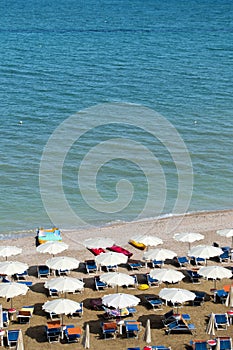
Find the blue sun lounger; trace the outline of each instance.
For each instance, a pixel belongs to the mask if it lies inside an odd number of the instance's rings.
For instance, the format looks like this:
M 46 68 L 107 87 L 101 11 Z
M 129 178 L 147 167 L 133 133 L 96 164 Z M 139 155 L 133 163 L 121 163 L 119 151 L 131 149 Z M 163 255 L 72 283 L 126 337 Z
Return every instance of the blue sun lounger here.
M 19 330 L 9 330 L 5 331 L 7 332 L 7 345 L 10 347 L 15 347 L 17 345 L 19 334 Z
M 125 325 L 127 338 L 133 337 L 134 338 L 138 338 L 138 334 L 140 330 L 141 324 L 142 323 L 132 320 L 130 321 L 125 321 L 124 323 Z
M 194 341 L 190 341 L 190 345 L 191 345 L 193 350 L 208 350 L 209 348 L 206 340 L 192 340 Z
M 81 337 L 82 331 L 80 327 L 75 327 L 72 323 L 71 325 L 67 325 L 64 331 L 64 334 L 66 338 L 68 343 L 76 342 L 80 342 L 79 341 Z
M 215 319 L 215 326 L 217 330 L 222 329 L 228 330 L 227 329 L 229 325 L 228 317 L 227 313 L 222 313 L 224 314 L 216 314 L 214 315 Z
M 196 330 L 196 328 L 194 324 L 189 324 L 183 321 L 181 322 L 177 320 L 170 323 L 166 326 L 165 333 L 168 334 L 175 332 L 181 333 L 185 333 L 187 332 L 193 334 Z
M 232 338 L 230 337 L 219 337 L 215 340 L 219 339 L 220 343 L 220 350 L 232 350 Z

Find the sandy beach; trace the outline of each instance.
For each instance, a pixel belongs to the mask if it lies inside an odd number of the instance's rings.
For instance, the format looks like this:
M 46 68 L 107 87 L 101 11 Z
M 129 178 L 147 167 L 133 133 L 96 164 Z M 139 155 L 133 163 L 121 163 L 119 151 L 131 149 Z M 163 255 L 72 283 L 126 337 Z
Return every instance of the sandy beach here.
M 72 271 L 70 275 L 78 278 L 82 277 L 85 284 L 85 292 L 78 294 L 68 294 L 70 299 L 84 303 L 84 313 L 82 318 L 71 319 L 65 316 L 64 323 L 77 325 L 84 329 L 87 322 L 90 326 L 90 349 L 100 349 L 104 347 L 108 349 L 126 349 L 131 346 L 140 346 L 142 350 L 146 344 L 144 340 L 144 332 L 147 319 L 151 321 L 152 335 L 152 341 L 149 345 L 166 345 L 175 350 L 188 348 L 190 341 L 195 338 L 202 339 L 210 339 L 209 335 L 205 332 L 208 316 L 211 312 L 222 313 L 230 309 L 223 304 L 214 303 L 211 292 L 213 282 L 202 279 L 200 284 L 192 284 L 188 278 L 174 286 L 191 290 L 197 290 L 206 292 L 207 298 L 203 306 L 184 305 L 181 312 L 190 314 L 192 323 L 196 325 L 196 335 L 186 334 L 174 334 L 166 335 L 161 320 L 164 313 L 172 308 L 164 305 L 163 310 L 153 311 L 146 303 L 144 297 L 145 293 L 137 289 L 127 289 L 120 287 L 118 291 L 129 293 L 139 297 L 142 302 L 136 307 L 137 311 L 133 318 L 142 323 L 142 329 L 137 340 L 128 339 L 123 335 L 114 340 L 103 340 L 100 324 L 104 320 L 102 311 L 95 311 L 90 308 L 90 300 L 94 298 L 100 298 L 105 294 L 116 292 L 116 288 L 110 288 L 104 291 L 96 291 L 94 287 L 94 280 L 93 275 L 88 275 L 85 271 L 83 262 L 87 259 L 93 259 L 94 255 L 81 244 L 86 239 L 94 236 L 109 237 L 114 239 L 116 244 L 120 245 L 133 253 L 132 259 L 142 260 L 143 252 L 129 245 L 128 241 L 134 234 L 150 234 L 161 238 L 164 243 L 161 247 L 173 250 L 180 256 L 187 254 L 188 244 L 176 242 L 172 237 L 177 232 L 198 232 L 204 234 L 205 240 L 193 243 L 192 247 L 198 244 L 212 244 L 216 242 L 221 246 L 231 246 L 231 238 L 220 237 L 216 233 L 217 229 L 231 228 L 233 224 L 233 210 L 203 212 L 170 217 L 156 220 L 147 220 L 129 223 L 120 223 L 104 227 L 70 231 L 62 230 L 63 241 L 69 245 L 69 249 L 57 256 L 71 256 L 77 258 L 81 262 L 78 270 Z M 11 322 L 8 329 L 22 329 L 25 349 L 76 349 L 84 348 L 82 344 L 73 344 L 61 343 L 49 344 L 46 338 L 44 330 L 47 320 L 46 315 L 42 310 L 42 306 L 48 299 L 47 291 L 44 287 L 44 279 L 37 279 L 36 268 L 38 264 L 45 264 L 46 259 L 50 258 L 49 254 L 41 254 L 36 252 L 35 235 L 29 235 L 22 238 L 14 238 L 10 240 L 2 240 L 0 245 L 15 245 L 23 248 L 23 254 L 7 259 L 25 262 L 30 266 L 27 280 L 33 282 L 33 286 L 25 296 L 15 297 L 13 301 L 14 307 L 18 310 L 24 305 L 35 305 L 33 317 L 28 325 L 20 325 L 15 321 Z M 144 283 L 144 274 L 151 269 L 144 267 L 136 272 L 139 283 Z M 159 287 L 151 287 L 145 294 L 158 295 L 159 291 L 167 285 L 161 283 Z M 229 326 L 228 330 L 215 331 L 217 336 L 223 336 L 232 335 L 233 326 Z M 223 285 L 230 284 L 231 280 L 225 279 L 217 282 L 217 288 L 221 289 Z M 164 267 L 179 269 L 175 261 L 166 262 Z M 9 309 L 11 304 L 1 297 L 2 308 Z M 208 261 L 208 265 L 221 265 L 215 259 Z M 124 266 L 120 266 L 119 271 L 133 274 Z M 225 267 L 233 267 L 233 262 L 221 264 Z

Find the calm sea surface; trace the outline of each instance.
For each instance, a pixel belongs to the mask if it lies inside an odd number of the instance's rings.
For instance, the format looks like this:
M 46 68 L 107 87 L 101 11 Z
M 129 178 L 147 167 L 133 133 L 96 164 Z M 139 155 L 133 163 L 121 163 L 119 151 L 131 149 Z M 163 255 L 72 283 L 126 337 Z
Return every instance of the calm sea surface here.
M 75 222 L 67 220 L 54 222 L 53 209 L 61 217 L 66 215 L 57 196 L 59 189 L 55 186 L 49 195 L 55 201 L 54 208 L 46 208 L 42 200 L 39 173 L 42 155 L 49 138 L 62 123 L 79 111 L 102 104 L 122 104 L 144 106 L 159 113 L 174 126 L 185 143 L 192 162 L 193 188 L 191 199 L 186 211 L 225 209 L 233 208 L 233 0 L 194 1 L 156 0 L 101 0 L 97 1 L 51 0 L 1 0 L 0 5 L 0 119 L 0 159 L 1 163 L 0 208 L 0 235 L 32 230 L 39 226 L 61 225 L 65 228 L 76 227 Z M 144 116 L 133 113 L 134 123 L 125 116 L 125 124 L 130 121 L 130 125 L 115 124 L 116 120 L 110 114 L 107 126 L 93 128 L 77 139 L 67 151 L 62 169 L 61 186 L 71 211 L 87 224 L 101 225 L 120 220 L 137 220 L 145 205 L 149 188 L 145 170 L 140 166 L 141 156 L 133 145 L 126 153 L 133 154 L 132 159 L 122 151 L 120 139 L 129 138 L 148 149 L 158 161 L 166 183 L 166 191 L 163 208 L 154 210 L 153 205 L 141 217 L 148 217 L 174 213 L 174 206 L 179 192 L 177 164 L 172 155 L 173 146 L 168 150 L 165 144 L 139 126 Z M 89 186 L 82 192 L 79 187 L 78 178 L 81 161 L 93 147 L 111 139 L 112 159 L 104 159 L 104 151 L 100 150 L 99 168 L 96 172 L 96 186 L 101 199 L 109 204 L 100 208 Z M 112 207 L 118 195 L 116 184 L 124 178 L 135 188 L 131 198 L 125 191 L 125 199 L 130 201 L 119 208 Z M 101 123 L 102 114 L 98 112 L 80 119 L 80 129 L 86 129 L 91 121 L 95 124 Z M 53 172 L 60 156 L 59 149 L 54 149 L 54 162 L 48 163 L 48 183 L 53 183 Z M 151 173 L 153 166 L 144 150 L 143 161 L 147 162 L 147 173 Z M 154 197 L 155 209 L 161 198 L 157 193 Z M 89 196 L 89 201 L 85 201 L 85 195 Z M 66 139 L 71 135 L 66 131 Z M 78 124 L 75 130 L 78 136 Z

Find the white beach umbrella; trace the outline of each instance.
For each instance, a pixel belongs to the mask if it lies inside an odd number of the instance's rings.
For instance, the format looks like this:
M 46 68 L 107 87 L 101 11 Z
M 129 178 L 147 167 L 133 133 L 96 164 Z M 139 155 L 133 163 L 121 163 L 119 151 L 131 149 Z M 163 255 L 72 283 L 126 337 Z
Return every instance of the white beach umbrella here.
M 74 313 L 75 311 L 80 309 L 81 307 L 80 303 L 74 301 L 69 299 L 61 298 L 62 299 L 51 300 L 53 301 L 48 301 L 43 304 L 42 309 L 49 313 L 54 313 L 63 317 L 63 315 L 66 315 Z M 63 318 L 62 320 L 62 325 L 63 323 Z
M 181 242 L 185 242 L 189 243 L 189 250 L 190 248 L 190 244 L 196 241 L 198 241 L 204 239 L 204 235 L 203 235 L 199 233 L 189 232 L 186 232 L 182 233 L 178 233 L 174 234 L 173 238 L 177 241 Z
M 128 258 L 127 256 L 121 253 L 111 252 L 106 252 L 108 253 L 103 253 L 97 256 L 96 256 L 95 260 L 98 265 L 105 266 L 113 266 L 121 264 L 127 262 Z
M 88 322 L 86 325 L 84 337 L 84 344 L 83 344 L 85 349 L 89 349 L 90 347 L 90 328 Z
M 151 343 L 151 329 L 150 320 L 148 317 L 145 330 L 144 339 L 147 344 Z
M 162 248 L 158 249 L 158 248 L 154 249 L 151 249 L 147 251 L 143 254 L 143 259 L 146 260 L 150 261 L 151 260 L 161 260 L 163 261 L 167 259 L 171 259 L 178 255 L 174 252 L 174 251 Z
M 46 265 L 50 268 L 56 270 L 72 270 L 78 268 L 80 263 L 77 259 L 71 257 L 67 257 L 66 256 L 62 257 L 54 257 L 46 261 Z
M 233 228 L 231 228 L 227 229 L 217 230 L 217 232 L 216 233 L 221 236 L 228 238 L 232 237 L 232 246 L 233 244 Z
M 93 248 L 101 248 L 105 249 L 105 248 L 113 246 L 115 242 L 114 241 L 113 239 L 105 237 L 96 237 L 94 238 L 89 238 L 87 239 L 83 242 L 84 246 L 90 249 Z
M 105 273 L 100 276 L 100 281 L 104 282 L 111 286 L 117 286 L 117 293 L 118 291 L 118 286 L 124 286 L 133 285 L 135 282 L 134 277 L 128 275 L 128 274 L 117 272 L 107 272 L 109 273 Z
M 197 257 L 205 259 L 208 259 L 212 257 L 219 256 L 223 253 L 223 250 L 221 248 L 210 245 L 199 245 L 190 249 L 188 253 L 188 256 L 193 257 Z
M 163 288 L 159 293 L 159 297 L 167 302 L 170 301 L 173 305 L 177 303 L 182 304 L 187 301 L 190 301 L 195 299 L 196 295 L 195 293 L 191 292 L 188 290 L 177 288 Z
M 3 312 L 2 308 L 2 304 L 0 304 L 0 329 L 4 328 L 3 327 L 3 317 L 2 310 Z
M 24 263 L 16 261 L 3 261 L 5 262 L 0 262 L 0 274 L 11 276 L 15 274 L 19 274 L 24 272 L 28 269 L 28 265 Z
M 20 328 L 19 333 L 18 340 L 16 346 L 16 350 L 24 350 L 23 336 L 22 331 Z
M 211 313 L 208 324 L 207 323 L 206 333 L 210 335 L 211 336 L 211 340 L 212 338 L 215 334 L 215 316 L 213 312 L 211 312 Z
M 233 286 L 232 284 L 228 293 L 228 295 L 226 299 L 225 305 L 228 307 L 233 307 Z
M 231 270 L 228 269 L 221 266 L 204 266 L 199 269 L 198 274 L 208 279 L 213 279 L 214 281 L 214 288 L 216 288 L 216 281 L 217 279 L 230 278 L 232 277 L 232 273 Z
M 45 287 L 46 288 L 51 289 L 55 289 L 59 292 L 65 293 L 66 292 L 74 292 L 77 290 L 81 291 L 84 287 L 84 282 L 76 278 L 68 277 L 59 277 L 46 281 L 44 285 Z
M 131 240 L 135 241 L 136 242 L 144 244 L 146 246 L 156 246 L 163 243 L 162 239 L 159 238 L 155 236 L 149 235 L 144 235 L 140 234 L 132 237 Z
M 122 293 L 115 293 L 117 294 L 112 294 L 103 296 L 102 301 L 103 304 L 109 307 L 112 307 L 116 309 L 121 309 L 138 305 L 140 301 L 140 299 L 134 296 L 134 295 Z
M 57 241 L 49 241 L 40 245 L 36 248 L 37 252 L 44 253 L 48 253 L 54 255 L 60 253 L 65 250 L 68 249 L 68 245 L 66 243 Z
M 185 278 L 185 275 L 179 271 L 172 269 L 155 269 L 150 271 L 150 277 L 151 277 L 158 280 L 158 281 L 170 283 L 176 283 L 180 281 L 184 278 Z
M 220 339 L 218 336 L 216 342 L 215 350 L 221 350 Z
M 9 257 L 15 255 L 21 254 L 22 252 L 22 248 L 19 248 L 15 246 L 0 246 L 0 256 L 5 257 L 7 261 L 8 256 Z
M 0 297 L 10 298 L 11 300 L 11 307 L 12 305 L 12 299 L 13 297 L 26 294 L 29 288 L 24 284 L 19 283 L 15 282 L 10 282 L 8 283 L 1 283 L 0 286 Z

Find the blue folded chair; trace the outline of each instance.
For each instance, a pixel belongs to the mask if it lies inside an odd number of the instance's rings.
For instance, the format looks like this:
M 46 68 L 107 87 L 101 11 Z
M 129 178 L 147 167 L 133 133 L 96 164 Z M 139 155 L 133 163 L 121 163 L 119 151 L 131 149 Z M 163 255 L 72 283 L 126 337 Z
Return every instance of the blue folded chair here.
M 156 345 L 158 346 L 152 346 L 152 349 L 155 350 L 171 350 L 171 347 L 169 347 L 161 345 Z
M 7 332 L 7 345 L 10 347 L 15 347 L 17 345 L 19 334 L 19 330 L 9 330 L 5 331 Z
M 127 348 L 127 350 L 140 350 L 140 347 L 129 347 L 131 348 Z

